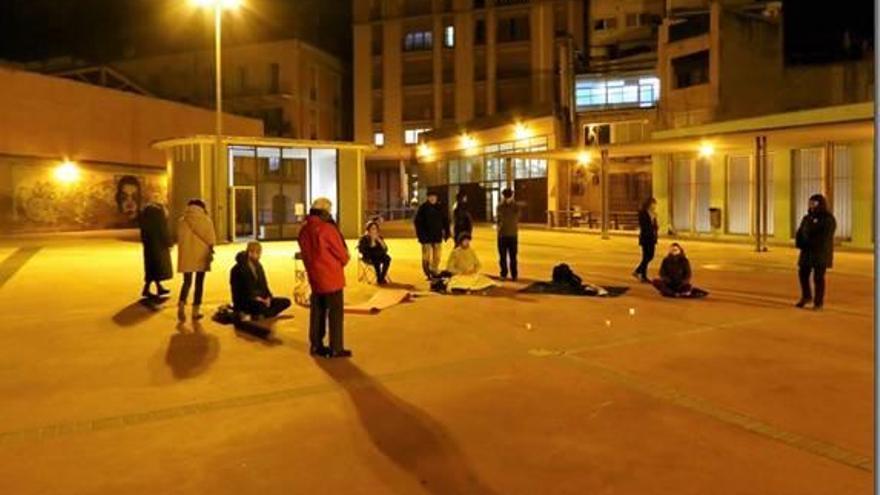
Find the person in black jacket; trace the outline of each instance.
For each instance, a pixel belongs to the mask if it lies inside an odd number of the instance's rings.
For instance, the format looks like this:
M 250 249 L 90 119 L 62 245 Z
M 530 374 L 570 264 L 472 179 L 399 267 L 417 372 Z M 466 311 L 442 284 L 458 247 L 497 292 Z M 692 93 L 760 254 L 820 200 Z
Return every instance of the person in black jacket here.
M 424 273 L 429 280 L 434 279 L 439 271 L 442 255 L 442 243 L 448 240 L 450 236 L 450 223 L 448 209 L 440 203 L 436 192 L 429 191 L 427 195 L 427 201 L 420 206 L 414 218 L 414 222 L 417 238 L 422 247 L 422 265 Z
M 458 239 L 461 234 L 466 234 L 471 235 L 473 230 L 472 217 L 469 209 L 467 193 L 459 192 L 457 198 L 453 211 L 453 238 Z
M 269 289 L 266 276 L 260 261 L 262 250 L 260 243 L 254 241 L 248 243 L 246 251 L 239 252 L 236 256 L 236 265 L 230 270 L 230 283 L 234 308 L 236 312 L 246 314 L 255 319 L 275 317 L 291 305 L 291 301 L 286 298 L 274 297 Z
M 675 297 L 690 298 L 703 297 L 707 295 L 705 291 L 695 288 L 691 285 L 692 273 L 691 266 L 681 245 L 677 243 L 671 243 L 668 255 L 662 261 L 659 273 L 660 277 L 652 282 L 655 288 L 665 297 Z
M 814 310 L 821 310 L 823 306 L 825 293 L 825 271 L 833 265 L 834 236 L 836 229 L 836 221 L 834 217 L 828 210 L 826 198 L 820 194 L 816 194 L 810 197 L 808 212 L 802 220 L 796 234 L 796 246 L 800 251 L 798 263 L 799 269 L 799 277 L 802 293 L 801 297 L 795 306 L 802 308 L 812 301 Z M 815 299 L 811 291 L 810 281 L 811 272 L 815 288 Z
M 144 273 L 144 284 L 141 296 L 149 298 L 163 296 L 171 292 L 162 286 L 161 281 L 173 278 L 173 270 L 170 252 L 172 243 L 168 228 L 167 217 L 163 206 L 154 200 L 145 205 L 137 217 L 140 230 L 140 236 L 143 247 Z M 150 292 L 150 285 L 155 283 L 157 292 L 155 296 Z
M 642 255 L 641 261 L 633 273 L 635 277 L 644 283 L 650 282 L 647 273 L 648 266 L 654 257 L 655 253 L 655 249 L 658 239 L 658 224 L 656 216 L 656 201 L 652 196 L 643 203 L 641 208 L 638 213 L 639 231 L 639 243 Z
M 380 234 L 378 221 L 371 221 L 367 224 L 366 233 L 361 238 L 358 244 L 358 250 L 363 261 L 373 266 L 376 273 L 378 285 L 383 285 L 387 283 L 387 274 L 390 266 L 391 258 L 388 253 L 388 248 L 384 240 Z

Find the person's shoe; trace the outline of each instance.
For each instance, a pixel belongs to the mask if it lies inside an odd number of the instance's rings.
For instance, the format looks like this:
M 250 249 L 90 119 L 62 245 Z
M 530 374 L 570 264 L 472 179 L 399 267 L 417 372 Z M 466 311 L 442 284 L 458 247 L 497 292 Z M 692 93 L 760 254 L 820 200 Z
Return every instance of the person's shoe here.
M 802 298 L 794 305 L 798 308 L 804 308 L 808 303 L 812 302 L 812 298 Z
M 203 318 L 204 316 L 200 311 L 200 305 L 193 305 L 192 310 L 192 319 L 195 320 L 199 320 Z
M 815 304 L 812 309 L 815 311 L 822 311 L 824 306 L 823 304 Z
M 648 278 L 644 276 L 641 276 L 639 279 L 640 282 L 644 284 L 651 283 L 651 280 Z
M 157 295 L 160 297 L 164 296 L 170 293 L 170 290 L 161 286 L 158 286 Z
M 345 349 L 340 349 L 342 350 L 334 351 L 330 351 L 327 357 L 330 358 L 348 358 L 352 356 L 352 351 Z
M 150 292 L 148 288 L 145 287 L 142 291 L 141 295 L 142 295 L 143 298 L 147 298 L 150 299 L 154 298 L 154 295 Z
M 330 357 L 331 352 L 329 348 L 324 346 L 318 347 L 311 347 L 309 352 L 311 356 L 324 357 Z
M 643 281 L 645 277 L 637 271 L 633 271 L 631 275 L 635 278 L 640 281 Z
M 179 302 L 178 305 L 178 309 L 177 313 L 178 321 L 183 322 L 186 320 L 185 308 L 186 306 L 184 302 Z

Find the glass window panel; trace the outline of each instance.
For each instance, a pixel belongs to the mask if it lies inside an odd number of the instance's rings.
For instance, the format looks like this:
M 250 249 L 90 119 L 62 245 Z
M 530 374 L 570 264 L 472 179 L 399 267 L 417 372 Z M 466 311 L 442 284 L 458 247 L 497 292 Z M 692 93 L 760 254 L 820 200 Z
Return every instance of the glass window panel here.
M 311 195 L 310 202 L 316 198 L 321 197 L 325 197 L 331 200 L 333 206 L 332 211 L 334 218 L 338 218 L 337 214 L 339 206 L 337 192 L 337 151 L 334 149 L 311 149 L 311 158 L 310 189 Z
M 728 232 L 732 234 L 751 234 L 751 216 L 752 184 L 750 171 L 751 167 L 751 156 L 732 156 L 728 158 L 727 224 Z

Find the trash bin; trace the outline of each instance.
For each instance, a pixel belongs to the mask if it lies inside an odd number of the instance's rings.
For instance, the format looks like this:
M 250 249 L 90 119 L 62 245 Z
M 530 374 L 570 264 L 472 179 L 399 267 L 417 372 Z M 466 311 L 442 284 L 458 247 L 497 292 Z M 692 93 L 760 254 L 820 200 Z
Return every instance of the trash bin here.
M 717 230 L 721 229 L 722 223 L 722 212 L 721 208 L 715 207 L 709 207 L 710 223 L 712 230 Z

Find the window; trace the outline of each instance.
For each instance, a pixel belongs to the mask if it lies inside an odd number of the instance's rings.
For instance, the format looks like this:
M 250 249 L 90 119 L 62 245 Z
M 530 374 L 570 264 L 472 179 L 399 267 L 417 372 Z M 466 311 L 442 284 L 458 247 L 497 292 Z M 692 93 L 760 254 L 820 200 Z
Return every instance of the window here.
M 675 159 L 673 171 L 672 216 L 674 228 L 680 231 L 689 231 L 706 232 L 710 231 L 709 215 L 711 175 L 709 163 L 705 160 L 695 160 L 689 157 L 680 157 Z
M 598 19 L 594 24 L 594 30 L 599 31 L 612 30 L 617 28 L 617 19 L 613 17 L 608 18 Z
M 611 140 L 611 126 L 607 124 L 601 125 L 593 125 L 587 126 L 585 137 L 585 145 L 589 146 L 610 144 Z
M 752 198 L 751 155 L 728 156 L 727 173 L 727 231 L 731 234 L 751 234 L 751 202 Z
M 639 14 L 631 13 L 627 14 L 626 15 L 626 27 L 637 27 L 639 24 Z
M 415 129 L 409 129 L 405 130 L 404 135 L 404 140 L 405 144 L 417 144 L 419 141 L 419 137 L 423 132 L 428 132 L 432 129 L 428 128 L 417 128 Z
M 833 203 L 831 207 L 837 223 L 836 237 L 849 240 L 852 236 L 852 168 L 850 148 L 846 146 L 834 146 L 833 151 L 834 155 L 832 179 Z
M 680 89 L 702 84 L 709 83 L 709 51 L 705 50 L 692 54 L 676 58 L 672 60 L 672 66 L 674 74 L 675 88 Z
M 630 77 L 632 78 L 608 80 L 602 79 L 578 79 L 575 86 L 576 105 L 579 109 L 610 106 L 619 107 L 652 107 L 656 105 L 659 98 L 659 79 L 655 77 Z
M 385 137 L 383 132 L 375 132 L 373 138 L 374 145 L 380 147 L 384 146 L 385 142 Z
M 497 40 L 503 42 L 528 41 L 530 37 L 530 28 L 529 17 L 527 16 L 514 17 L 503 19 L 498 19 Z
M 475 21 L 474 40 L 475 45 L 481 45 L 485 44 L 486 40 L 486 25 L 484 19 L 479 19 Z
M 431 31 L 419 31 L 415 32 L 410 32 L 405 35 L 404 40 L 404 51 L 417 51 L 430 50 L 433 46 L 433 36 Z
M 444 47 L 451 48 L 455 46 L 455 28 L 451 25 L 447 25 L 444 30 Z

